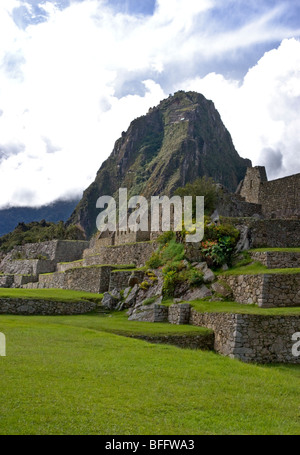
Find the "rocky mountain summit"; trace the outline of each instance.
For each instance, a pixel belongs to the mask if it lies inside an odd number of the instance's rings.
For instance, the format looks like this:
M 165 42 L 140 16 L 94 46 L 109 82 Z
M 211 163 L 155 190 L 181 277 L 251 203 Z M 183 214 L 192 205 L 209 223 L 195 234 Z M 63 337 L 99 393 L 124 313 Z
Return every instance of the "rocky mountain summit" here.
M 221 118 L 212 101 L 207 100 L 204 96 L 195 92 L 188 92 L 180 91 L 162 101 L 157 107 L 150 108 L 147 114 L 132 121 L 127 131 L 117 140 L 110 156 L 102 165 L 98 172 L 95 180 L 85 191 L 82 198 L 67 223 L 80 225 L 89 238 L 96 228 L 95 221 L 98 213 L 96 202 L 99 197 L 105 195 L 116 196 L 119 188 L 128 188 L 128 196 L 141 195 L 148 197 L 155 195 L 172 195 L 176 189 L 204 175 L 213 178 L 215 182 L 220 183 L 231 191 L 235 190 L 239 182 L 244 178 L 247 166 L 251 166 L 251 161 L 240 157 L 234 147 L 230 134 L 222 122 Z

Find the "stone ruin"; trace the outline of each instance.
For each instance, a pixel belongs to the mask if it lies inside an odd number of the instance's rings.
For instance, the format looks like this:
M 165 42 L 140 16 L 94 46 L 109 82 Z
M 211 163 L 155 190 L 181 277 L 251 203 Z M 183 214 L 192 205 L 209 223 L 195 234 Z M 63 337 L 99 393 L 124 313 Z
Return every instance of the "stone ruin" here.
M 205 326 L 214 330 L 214 349 L 222 354 L 245 361 L 298 363 L 300 359 L 292 356 L 290 347 L 292 334 L 300 331 L 300 317 L 268 317 L 250 315 L 197 313 L 188 302 L 205 297 L 214 300 L 231 295 L 232 299 L 243 304 L 255 304 L 262 307 L 300 306 L 300 273 L 228 276 L 218 279 L 206 269 L 207 281 L 197 289 L 181 289 L 175 297 L 174 304 L 169 308 L 162 305 L 162 276 L 155 271 L 151 279 L 142 268 L 147 260 L 157 248 L 156 238 L 159 233 L 129 232 L 101 233 L 93 237 L 91 241 L 52 241 L 16 247 L 2 258 L 0 265 L 0 287 L 20 287 L 32 289 L 45 288 L 71 289 L 105 294 L 102 304 L 108 309 L 128 309 L 129 319 L 157 322 L 166 321 L 178 324 L 184 323 Z M 299 191 L 300 174 L 268 182 L 264 167 L 248 168 L 245 178 L 234 195 L 222 190 L 217 213 L 229 218 L 243 234 L 241 249 L 266 247 L 271 248 L 295 248 L 300 246 Z M 253 261 L 258 261 L 270 268 L 300 268 L 300 253 L 282 252 L 251 253 Z M 205 267 L 200 258 L 194 257 L 196 267 Z M 140 285 L 145 281 L 151 283 L 144 290 Z M 271 341 L 267 339 L 266 329 L 270 333 Z

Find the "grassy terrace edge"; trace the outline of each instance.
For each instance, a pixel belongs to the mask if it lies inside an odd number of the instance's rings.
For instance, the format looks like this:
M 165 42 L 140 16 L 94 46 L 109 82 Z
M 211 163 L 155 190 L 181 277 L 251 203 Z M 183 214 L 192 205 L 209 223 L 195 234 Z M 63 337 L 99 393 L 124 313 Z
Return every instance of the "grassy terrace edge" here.
M 250 275 L 273 274 L 300 274 L 300 268 L 284 268 L 270 269 L 258 262 L 256 262 L 248 265 L 234 268 L 234 267 L 229 270 L 224 272 L 219 271 L 215 274 L 218 276 L 222 276 L 243 275 Z
M 57 317 L 59 324 L 61 318 L 61 323 L 74 326 L 81 326 L 84 317 L 85 323 L 85 327 L 96 330 L 123 336 L 195 336 L 204 336 L 212 333 L 213 331 L 207 328 L 190 325 L 179 325 L 171 324 L 166 322 L 158 323 L 135 321 L 129 321 L 128 319 L 127 310 L 120 312 L 111 312 L 105 315 L 99 315 L 94 313 L 90 313 L 85 315 L 67 317 Z
M 250 248 L 249 253 L 259 252 L 266 253 L 278 252 L 287 253 L 300 253 L 300 247 L 292 248 L 269 248 L 265 247 L 267 248 L 259 248 L 251 249 Z
M 265 308 L 261 308 L 254 304 L 242 304 L 235 302 L 229 302 L 225 301 L 221 302 L 218 301 L 212 302 L 204 300 L 197 300 L 189 302 L 196 311 L 202 313 L 221 313 L 244 314 L 249 315 L 272 316 L 300 316 L 300 307 L 287 307 Z
M 66 290 L 56 289 L 33 289 L 11 288 L 0 288 L 0 299 L 8 298 L 15 299 L 45 300 L 49 301 L 70 302 L 85 301 L 83 300 L 93 301 L 99 303 L 101 302 L 103 296 L 102 294 L 92 293 L 81 291 Z
M 202 313 L 226 313 L 251 314 L 268 316 L 279 315 L 285 316 L 296 315 L 300 315 L 300 307 L 261 308 L 254 304 L 241 304 L 236 302 L 226 301 L 221 302 L 217 301 L 211 301 L 205 299 L 188 302 L 180 302 L 183 303 L 190 303 L 195 310 Z M 100 304 L 103 296 L 102 294 L 92 293 L 82 291 L 78 291 L 57 289 L 49 289 L 45 288 L 41 289 L 2 288 L 0 289 L 0 298 L 8 298 L 55 301 L 66 302 L 66 303 L 70 302 L 87 300 L 96 302 Z M 171 299 L 163 301 L 163 305 L 169 306 L 174 303 Z M 109 315 L 119 314 L 119 312 L 113 312 Z M 137 323 L 136 321 L 132 321 L 133 325 Z M 122 312 L 124 315 L 126 312 Z

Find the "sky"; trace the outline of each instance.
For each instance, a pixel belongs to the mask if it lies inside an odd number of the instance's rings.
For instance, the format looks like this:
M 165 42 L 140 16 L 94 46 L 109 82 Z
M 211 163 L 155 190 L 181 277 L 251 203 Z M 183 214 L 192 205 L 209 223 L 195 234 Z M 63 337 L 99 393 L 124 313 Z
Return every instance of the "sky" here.
M 12 206 L 28 206 L 37 207 L 57 200 L 81 197 L 83 191 L 93 180 L 101 164 L 110 154 L 116 141 L 134 118 L 146 114 L 150 107 L 156 106 L 160 101 L 179 90 L 197 91 L 213 101 L 231 135 L 236 149 L 241 156 L 252 160 L 253 165 L 266 165 L 269 180 L 300 172 L 300 0 L 60 0 L 56 1 L 34 0 L 0 0 L 0 208 Z

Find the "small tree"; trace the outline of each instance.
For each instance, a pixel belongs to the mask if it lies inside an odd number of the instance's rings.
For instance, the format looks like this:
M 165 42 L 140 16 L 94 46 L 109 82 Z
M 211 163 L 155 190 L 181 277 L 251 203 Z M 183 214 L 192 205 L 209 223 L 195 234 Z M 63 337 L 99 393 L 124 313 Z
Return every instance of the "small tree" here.
M 196 214 L 195 197 L 198 196 L 204 196 L 204 202 L 205 214 L 211 214 L 215 210 L 217 201 L 217 193 L 218 193 L 216 185 L 213 179 L 209 177 L 204 176 L 204 177 L 199 178 L 192 183 L 188 183 L 183 187 L 177 188 L 174 194 L 182 197 L 187 196 L 193 196 L 193 218 Z

